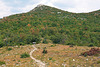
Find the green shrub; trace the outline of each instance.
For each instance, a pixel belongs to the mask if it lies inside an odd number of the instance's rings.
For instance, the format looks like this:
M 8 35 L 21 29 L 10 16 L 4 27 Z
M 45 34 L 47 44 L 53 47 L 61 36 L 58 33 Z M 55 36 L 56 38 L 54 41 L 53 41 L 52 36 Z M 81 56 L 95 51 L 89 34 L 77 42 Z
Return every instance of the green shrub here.
M 85 54 L 81 53 L 81 55 L 85 57 L 88 56 L 87 53 L 83 53 Z
M 49 57 L 49 60 L 52 60 L 52 57 Z
M 4 46 L 4 42 L 0 41 L 0 48 Z
M 75 44 L 70 42 L 70 43 L 65 44 L 68 45 L 70 46 L 68 47 L 74 47 Z
M 52 47 L 54 47 L 54 45 L 49 46 Z
M 52 45 L 49 47 L 55 47 L 57 45 L 55 44 L 56 45 Z
M 55 62 L 57 60 L 52 60 L 52 62 Z
M 3 44 L 0 44 L 0 48 L 3 47 Z
M 47 54 L 47 50 L 44 49 L 42 53 L 45 54 Z
M 97 64 L 100 64 L 100 61 L 97 61 Z
M 87 46 L 89 47 L 93 47 L 95 45 L 91 43 L 91 44 Z
M 48 42 L 47 39 L 44 39 L 43 42 L 45 44 L 49 43 Z
M 45 46 L 42 52 L 43 54 L 47 54 L 47 51 Z
M 25 58 L 30 57 L 30 55 L 26 53 L 22 53 L 24 54 L 21 54 L 21 58 Z
M 66 36 L 63 34 L 58 34 L 51 36 L 51 41 L 52 39 L 53 43 L 60 44 L 64 44 L 66 40 Z
M 67 43 L 67 45 L 76 45 L 73 43 Z
M 22 42 L 19 43 L 19 44 L 24 46 L 25 44 Z
M 85 58 L 87 55 L 87 53 L 85 53 L 84 56 Z
M 0 65 L 2 65 L 6 63 L 4 61 L 0 61 Z
M 93 55 L 97 57 L 100 55 L 98 54 Z
M 6 49 L 9 51 L 13 49 L 11 48 Z
M 41 41 L 41 40 L 40 36 L 35 36 L 30 34 L 30 36 L 29 34 L 26 38 L 26 43 L 29 44 L 33 42 L 40 43 Z

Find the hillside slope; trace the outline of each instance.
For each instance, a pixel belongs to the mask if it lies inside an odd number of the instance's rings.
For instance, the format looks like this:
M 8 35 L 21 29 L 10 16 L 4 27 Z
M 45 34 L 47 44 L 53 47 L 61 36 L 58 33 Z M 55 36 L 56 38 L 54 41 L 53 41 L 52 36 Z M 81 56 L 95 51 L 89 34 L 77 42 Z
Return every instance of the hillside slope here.
M 9 16 L 2 19 L 0 19 L 0 47 L 8 45 L 23 45 L 32 43 L 33 41 L 37 41 L 35 42 L 40 43 L 42 39 L 43 43 L 49 43 L 47 42 L 54 43 L 72 45 L 80 45 L 80 46 L 84 45 L 90 46 L 88 45 L 96 46 L 100 46 L 100 10 L 88 13 L 73 13 L 65 11 L 52 7 L 44 5 L 38 5 L 37 7 L 30 11 L 26 13 L 18 14 Z

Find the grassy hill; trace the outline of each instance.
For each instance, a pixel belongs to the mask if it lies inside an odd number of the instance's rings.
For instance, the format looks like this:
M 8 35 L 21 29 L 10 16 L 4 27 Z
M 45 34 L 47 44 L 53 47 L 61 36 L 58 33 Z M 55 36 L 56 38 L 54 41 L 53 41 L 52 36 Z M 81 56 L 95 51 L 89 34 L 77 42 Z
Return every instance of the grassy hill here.
M 42 42 L 43 43 L 53 43 L 60 44 L 71 45 L 88 46 L 100 46 L 100 10 L 94 11 L 95 12 L 85 13 L 73 13 L 65 11 L 52 7 L 44 5 L 39 6 L 39 4 L 37 7 L 30 11 L 26 13 L 18 14 L 9 16 L 2 19 L 0 19 L 0 47 L 9 45 L 13 46 L 18 45 L 32 44 L 33 40 L 34 41 L 38 43 Z

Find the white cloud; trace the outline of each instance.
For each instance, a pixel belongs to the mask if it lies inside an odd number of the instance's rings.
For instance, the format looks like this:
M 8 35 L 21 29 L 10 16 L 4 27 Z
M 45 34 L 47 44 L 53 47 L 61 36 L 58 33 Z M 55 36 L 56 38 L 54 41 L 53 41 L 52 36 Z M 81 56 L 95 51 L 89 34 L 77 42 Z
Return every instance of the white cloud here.
M 94 11 L 100 9 L 100 0 L 65 0 L 67 1 L 63 0 L 50 0 L 51 3 L 59 8 L 67 11 L 80 13 L 81 12 L 89 12 Z
M 2 1 L 0 1 L 0 16 L 1 18 L 5 16 L 11 15 L 12 11 L 11 13 L 11 7 L 6 6 L 4 2 Z
M 17 9 L 21 11 L 23 12 L 27 12 L 34 8 L 35 6 L 36 8 L 36 4 L 32 5 L 28 5 L 24 7 L 20 8 Z
M 89 12 L 94 11 L 100 9 L 100 0 L 12 0 L 13 2 L 14 3 L 7 1 L 6 3 L 6 0 L 0 0 L 0 17 L 6 16 L 11 14 L 20 13 L 27 12 L 31 10 L 36 6 L 39 4 L 43 4 L 51 6 L 62 9 L 63 10 L 71 12 L 78 12 L 76 13 L 85 12 Z M 10 4 L 7 4 L 8 3 Z
M 67 9 L 66 10 L 73 12 L 78 12 L 76 13 L 85 12 L 89 12 L 94 11 L 100 9 L 100 0 L 76 0 L 76 3 L 73 8 L 70 8 L 70 7 Z
M 19 10 L 23 12 L 27 12 L 35 8 L 37 5 L 42 4 L 48 5 L 53 7 L 57 7 L 53 5 L 51 1 L 50 3 L 48 0 L 42 0 L 37 3 L 28 5 L 27 5 L 24 7 L 18 8 Z M 33 1 L 34 2 L 36 1 L 33 0 Z M 32 2 L 32 1 L 31 1 L 31 2 Z

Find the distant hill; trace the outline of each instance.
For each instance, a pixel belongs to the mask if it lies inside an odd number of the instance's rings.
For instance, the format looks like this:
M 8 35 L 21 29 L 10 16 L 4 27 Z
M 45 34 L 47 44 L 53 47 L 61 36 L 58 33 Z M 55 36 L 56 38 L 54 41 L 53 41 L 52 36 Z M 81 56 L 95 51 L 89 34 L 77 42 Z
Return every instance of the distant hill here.
M 91 45 L 94 46 L 100 46 L 100 10 L 95 11 L 88 13 L 73 13 L 65 11 L 52 7 L 44 5 L 39 5 L 32 10 L 26 13 L 18 14 L 9 16 L 2 19 L 0 19 L 0 46 L 12 45 L 21 45 L 30 44 L 35 41 L 35 42 L 40 43 L 40 42 L 47 43 L 55 43 L 69 45 L 89 46 Z

